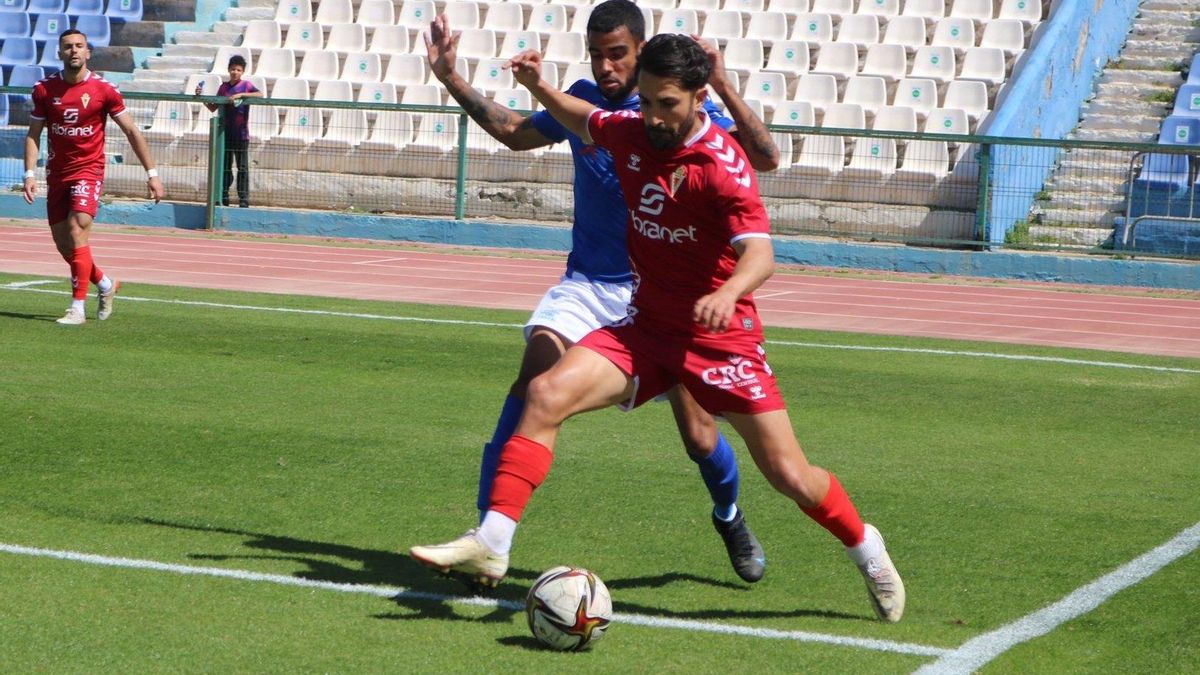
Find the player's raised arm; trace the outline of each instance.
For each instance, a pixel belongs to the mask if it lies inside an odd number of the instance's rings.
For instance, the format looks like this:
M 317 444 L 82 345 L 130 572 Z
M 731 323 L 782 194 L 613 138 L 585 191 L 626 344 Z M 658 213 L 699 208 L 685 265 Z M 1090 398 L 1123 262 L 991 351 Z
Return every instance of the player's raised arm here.
M 736 241 L 733 245 L 739 256 L 738 261 L 730 278 L 716 291 L 700 298 L 694 306 L 694 320 L 713 332 L 725 332 L 734 314 L 736 302 L 741 298 L 759 288 L 774 272 L 774 263 L 773 245 L 768 237 L 746 237 Z
M 32 204 L 36 193 L 36 179 L 35 174 L 40 145 L 40 139 L 44 126 L 44 120 L 38 119 L 31 119 L 24 146 L 24 163 L 25 169 L 23 185 L 23 191 L 25 202 Z
M 155 166 L 149 147 L 144 138 L 131 118 L 131 114 L 118 114 L 113 119 L 119 128 L 124 132 L 135 154 L 147 172 L 149 196 L 157 203 L 164 197 L 164 189 Z
M 727 113 L 734 123 L 734 127 L 730 131 L 745 151 L 748 161 L 756 171 L 772 171 L 778 168 L 780 163 L 780 155 L 779 150 L 765 124 L 747 105 L 727 77 L 722 54 L 719 49 L 696 35 L 691 36 L 699 44 L 709 58 L 712 65 L 712 72 L 709 79 L 709 84 L 725 104 Z
M 512 69 L 515 78 L 521 85 L 525 86 L 553 117 L 569 131 L 584 140 L 590 142 L 587 121 L 592 112 L 597 109 L 594 105 L 558 90 L 541 78 L 541 54 L 533 50 L 526 50 L 511 58 L 503 67 Z

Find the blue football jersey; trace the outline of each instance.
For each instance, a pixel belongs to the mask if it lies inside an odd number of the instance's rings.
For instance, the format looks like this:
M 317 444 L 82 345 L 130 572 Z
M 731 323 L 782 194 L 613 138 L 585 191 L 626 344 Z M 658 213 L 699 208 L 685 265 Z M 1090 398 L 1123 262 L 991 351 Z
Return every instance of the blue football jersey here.
M 626 230 L 628 212 L 614 168 L 611 153 L 594 145 L 585 145 L 580 138 L 566 129 L 545 110 L 532 114 L 531 123 L 543 135 L 554 142 L 569 141 L 574 163 L 574 222 L 572 230 L 572 248 L 567 261 L 567 274 L 578 273 L 593 281 L 624 282 L 632 279 L 626 245 Z M 636 92 L 622 102 L 613 102 L 604 97 L 598 85 L 588 80 L 579 80 L 567 89 L 567 93 L 609 111 L 640 109 Z M 712 121 L 726 130 L 733 126 L 733 120 L 724 115 L 710 100 L 705 102 L 705 109 Z

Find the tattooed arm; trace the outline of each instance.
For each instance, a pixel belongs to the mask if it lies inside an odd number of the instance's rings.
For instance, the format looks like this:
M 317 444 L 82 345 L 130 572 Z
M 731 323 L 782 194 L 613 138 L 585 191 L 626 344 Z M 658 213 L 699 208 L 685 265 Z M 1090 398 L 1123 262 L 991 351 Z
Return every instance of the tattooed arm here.
M 727 113 L 733 121 L 735 125 L 731 132 L 745 151 L 752 167 L 757 171 L 772 171 L 779 167 L 780 153 L 764 123 L 749 108 L 727 78 L 722 55 L 718 49 L 697 36 L 693 36 L 709 56 L 713 66 L 709 82 L 713 89 L 725 104 Z

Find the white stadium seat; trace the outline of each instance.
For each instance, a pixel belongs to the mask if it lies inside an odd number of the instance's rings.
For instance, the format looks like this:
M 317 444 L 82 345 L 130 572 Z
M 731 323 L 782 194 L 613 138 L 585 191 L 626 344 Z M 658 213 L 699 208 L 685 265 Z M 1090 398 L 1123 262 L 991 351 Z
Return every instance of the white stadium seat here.
M 874 16 L 862 15 L 851 15 L 843 18 L 840 25 L 835 42 L 856 44 L 864 47 L 879 42 L 880 34 L 878 22 Z
M 526 30 L 535 31 L 541 33 L 556 33 L 568 31 L 568 24 L 566 7 L 561 4 L 536 5 L 530 13 Z
M 566 66 L 586 60 L 588 55 L 585 40 L 582 34 L 571 32 L 552 32 L 547 35 L 546 46 L 543 55 L 543 62 L 556 63 Z
M 447 16 L 452 30 L 467 29 L 476 29 L 480 27 L 481 12 L 478 3 L 465 0 L 451 0 L 446 2 L 442 12 Z M 429 25 L 430 21 L 426 21 L 425 28 Z
M 928 24 L 935 22 L 946 16 L 945 4 L 945 0 L 906 0 L 902 9 L 901 16 L 907 16 L 918 17 L 922 19 Z
M 310 97 L 310 85 L 309 80 L 291 77 L 293 78 L 281 78 L 275 81 L 270 91 L 270 97 L 277 99 L 308 100 Z M 252 109 L 259 106 L 252 106 Z
M 914 110 L 919 122 L 924 120 L 931 111 L 938 107 L 938 94 L 937 83 L 931 79 L 917 78 L 905 78 L 898 82 L 893 99 L 893 105 L 908 107 Z
M 909 77 L 931 79 L 941 84 L 947 83 L 955 78 L 956 72 L 955 54 L 953 48 L 946 46 L 927 46 L 917 50 L 909 73 Z
M 959 79 L 949 83 L 943 101 L 943 107 L 964 110 L 971 122 L 976 123 L 989 109 L 989 101 L 988 88 L 985 82 Z
M 306 51 L 323 49 L 324 43 L 324 37 L 322 27 L 314 22 L 300 22 L 287 25 L 287 33 L 283 46 L 299 54 Z
M 339 61 L 337 53 L 330 51 L 310 51 L 305 54 L 298 73 L 298 77 L 314 81 L 338 79 L 339 74 Z
M 898 16 L 889 22 L 880 42 L 886 45 L 899 45 L 904 48 L 906 52 L 910 54 L 925 46 L 925 20 L 918 16 Z
M 489 95 L 499 90 L 511 88 L 515 85 L 511 71 L 501 67 L 506 63 L 506 59 L 482 59 L 476 66 L 473 78 L 471 82 L 472 87 Z
M 964 80 L 975 80 L 983 82 L 992 87 L 997 87 L 1004 82 L 1007 76 L 1006 62 L 1003 50 L 990 48 L 975 48 L 966 50 L 962 63 L 962 69 L 958 77 Z
M 741 75 L 746 76 L 763 68 L 764 62 L 764 50 L 762 41 L 757 39 L 738 38 L 728 40 L 724 49 L 724 64 L 726 69 L 736 71 Z
M 294 52 L 290 49 L 278 48 L 263 49 L 257 60 L 256 69 L 256 74 L 269 80 L 287 77 L 294 77 L 296 73 L 296 61 Z
M 241 46 L 248 47 L 252 50 L 258 50 L 281 47 L 282 42 L 282 32 L 281 25 L 273 20 L 252 20 L 247 23 L 242 40 Z
M 823 114 L 828 106 L 838 102 L 838 92 L 837 79 L 830 75 L 818 74 L 804 74 L 798 79 L 795 94 L 791 100 L 808 103 L 816 113 Z
M 319 0 L 314 19 L 317 23 L 328 25 L 340 23 L 352 23 L 354 18 L 351 0 Z
M 811 69 L 813 73 L 833 75 L 839 82 L 858 73 L 858 54 L 856 45 L 847 43 L 835 43 L 824 43 L 820 45 L 816 62 Z
M 507 2 L 488 3 L 487 13 L 480 27 L 500 32 L 523 30 L 525 21 L 523 6 L 519 4 Z
M 932 45 L 953 47 L 957 55 L 961 55 L 967 49 L 975 47 L 976 41 L 974 21 L 968 18 L 960 17 L 949 17 L 943 19 L 936 24 L 931 42 Z
M 418 30 L 428 29 L 436 15 L 435 4 L 430 0 L 405 0 L 401 3 L 395 24 Z M 451 23 L 452 30 L 459 30 L 460 26 Z
M 768 43 L 785 40 L 787 36 L 787 15 L 780 12 L 758 12 L 750 14 L 745 33 L 746 38 L 758 39 Z
M 412 50 L 408 29 L 400 25 L 378 26 L 372 35 L 368 51 L 372 53 L 377 53 L 383 55 L 400 55 L 407 54 Z
M 423 84 L 427 81 L 426 58 L 415 54 L 397 54 L 390 58 L 384 75 L 383 82 L 392 84 L 401 87 Z
M 331 101 L 348 102 L 353 101 L 353 86 L 349 82 L 340 79 L 338 80 L 329 80 L 318 82 L 312 100 Z
M 699 34 L 699 18 L 696 10 L 685 8 L 664 10 L 658 21 L 657 33 L 674 33 Z M 647 28 L 647 38 L 651 34 L 648 23 Z
M 283 0 L 277 5 L 274 20 L 282 24 L 290 24 L 300 22 L 307 22 L 312 21 L 313 17 L 311 3 L 307 0 Z
M 994 18 L 992 0 L 954 0 L 949 15 L 951 17 L 961 17 L 971 19 L 977 23 L 986 22 Z
M 355 18 L 355 23 L 362 25 L 372 31 L 382 27 L 396 25 L 395 9 L 392 0 L 362 0 Z
M 912 108 L 904 106 L 890 106 L 884 106 L 878 110 L 870 128 L 881 131 L 893 131 L 916 132 L 918 128 L 917 120 L 915 112 Z
M 880 108 L 887 105 L 887 86 L 884 78 L 869 76 L 857 76 L 848 78 L 842 100 L 843 103 L 850 103 L 860 105 L 868 117 L 873 117 Z
M 349 83 L 380 82 L 383 72 L 380 54 L 374 53 L 359 52 L 347 54 L 341 77 L 342 80 Z
M 366 31 L 363 25 L 348 23 L 342 23 L 329 26 L 329 34 L 324 49 L 328 51 L 337 52 L 342 55 L 354 52 L 361 52 L 366 51 L 367 45 Z
M 505 32 L 498 54 L 506 60 L 519 53 L 526 50 L 541 51 L 541 41 L 540 36 L 537 32 L 518 30 L 513 30 Z
M 808 44 L 802 41 L 777 41 L 771 46 L 769 55 L 766 64 L 763 69 L 769 71 L 782 72 L 789 77 L 801 75 L 807 73 L 810 66 Z
M 1011 58 L 1023 52 L 1025 48 L 1025 28 L 1019 20 L 998 19 L 990 22 L 984 26 L 979 46 L 989 48 L 998 48 L 1005 52 L 1006 57 Z
M 815 48 L 821 44 L 833 41 L 833 24 L 832 17 L 828 14 L 819 14 L 805 13 L 797 16 L 794 22 L 791 35 L 791 40 L 802 40 L 809 44 L 810 50 Z
M 254 63 L 250 48 L 246 47 L 220 46 L 217 51 L 212 66 L 208 72 L 220 75 L 226 75 L 228 72 L 228 63 L 231 56 L 235 55 L 241 55 L 246 61 L 246 67 L 242 77 L 247 77 L 253 74 L 253 69 Z
M 1042 5 L 1041 0 L 1002 0 L 996 19 L 1013 19 L 1021 21 L 1027 27 L 1035 26 L 1042 21 Z
M 801 101 L 787 101 L 782 103 L 775 109 L 770 118 L 772 125 L 789 126 L 798 126 L 811 127 L 815 126 L 815 117 L 813 108 L 809 103 Z
M 741 38 L 743 33 L 742 14 L 735 10 L 718 10 L 708 12 L 705 19 L 703 28 L 700 34 L 705 37 L 715 38 L 720 41 L 736 38 Z
M 746 82 L 743 99 L 760 101 L 765 109 L 772 110 L 779 104 L 787 99 L 787 90 L 785 77 L 782 73 L 768 72 L 756 72 L 750 74 Z

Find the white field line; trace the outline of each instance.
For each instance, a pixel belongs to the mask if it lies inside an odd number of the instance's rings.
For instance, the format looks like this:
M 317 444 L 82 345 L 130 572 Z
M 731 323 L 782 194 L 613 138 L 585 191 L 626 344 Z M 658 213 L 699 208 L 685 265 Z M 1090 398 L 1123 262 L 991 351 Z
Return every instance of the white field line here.
M 974 672 L 1016 645 L 1047 634 L 1062 624 L 1092 611 L 1118 592 L 1144 580 L 1170 563 L 1195 551 L 1200 544 L 1200 523 L 1196 523 L 1178 534 L 1171 540 L 1073 592 L 1057 602 L 993 631 L 978 636 L 915 672 L 921 675 L 942 675 Z
M 1191 374 L 1200 374 L 1200 369 L 1183 368 L 1029 355 L 913 348 L 831 344 L 770 340 L 766 344 L 803 348 L 853 350 L 1002 359 L 1007 360 L 1043 362 L 1072 365 Z M 379 320 L 436 324 L 465 325 L 508 328 L 523 328 L 523 324 L 515 324 L 462 320 L 455 320 L 304 309 L 151 298 L 121 295 L 121 301 L 142 302 L 214 308 Z M 68 296 L 68 292 L 27 287 L 34 284 L 49 283 L 61 283 L 60 279 L 44 282 L 16 282 L 0 286 L 0 290 L 34 292 Z
M 71 551 L 47 549 L 0 543 L 0 552 L 103 566 L 225 578 L 243 581 L 261 582 L 339 592 L 362 594 L 397 600 L 423 600 L 484 607 L 498 607 L 523 612 L 524 604 L 514 601 L 475 597 L 463 597 L 415 591 L 401 587 L 340 583 L 307 579 L 284 575 L 261 573 L 243 570 L 172 564 L 148 560 L 104 556 Z M 785 631 L 692 620 L 682 620 L 636 614 L 614 614 L 614 622 L 653 628 L 670 628 L 712 633 L 819 643 L 878 651 L 934 657 L 941 657 L 952 652 L 948 649 L 916 644 L 797 631 Z

